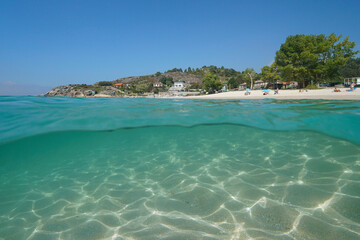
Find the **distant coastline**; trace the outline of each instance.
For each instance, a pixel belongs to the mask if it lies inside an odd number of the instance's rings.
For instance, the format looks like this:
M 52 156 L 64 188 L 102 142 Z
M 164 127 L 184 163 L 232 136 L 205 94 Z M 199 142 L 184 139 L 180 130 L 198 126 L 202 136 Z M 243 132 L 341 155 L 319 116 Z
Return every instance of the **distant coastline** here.
M 245 95 L 245 91 L 228 91 L 219 93 L 211 94 L 204 94 L 195 96 L 193 95 L 186 95 L 181 93 L 176 95 L 170 94 L 153 94 L 151 93 L 139 95 L 124 95 L 120 96 L 116 95 L 100 94 L 96 94 L 92 96 L 85 96 L 76 92 L 70 92 L 70 94 L 65 94 L 62 96 L 75 97 L 98 98 L 119 98 L 123 97 L 128 98 L 136 98 L 141 97 L 161 99 L 222 99 L 226 100 L 227 99 L 270 99 L 287 100 L 310 99 L 338 100 L 355 100 L 360 101 L 360 90 L 350 91 L 348 92 L 349 88 L 338 88 L 341 92 L 334 92 L 332 88 L 323 88 L 325 89 L 305 90 L 301 92 L 297 89 L 289 90 L 279 90 L 279 94 L 275 94 L 274 90 L 269 90 L 269 94 L 264 95 L 263 90 L 252 90 L 250 95 Z M 40 96 L 46 96 L 45 94 Z

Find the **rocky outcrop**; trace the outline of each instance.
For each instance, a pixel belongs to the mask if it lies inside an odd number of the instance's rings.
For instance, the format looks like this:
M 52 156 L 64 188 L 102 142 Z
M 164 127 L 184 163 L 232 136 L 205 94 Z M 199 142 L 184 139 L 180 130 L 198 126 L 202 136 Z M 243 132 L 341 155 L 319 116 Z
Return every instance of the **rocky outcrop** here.
M 57 87 L 46 93 L 44 96 L 49 97 L 63 96 L 72 97 L 88 97 L 92 96 L 96 97 L 108 95 L 106 96 L 120 96 L 117 94 L 123 94 L 124 92 L 114 87 L 110 86 L 97 86 L 95 87 L 91 85 L 71 84 L 70 85 L 60 86 Z M 96 93 L 95 95 L 92 93 Z
M 49 97 L 59 96 L 78 97 L 85 97 L 85 96 L 84 92 L 79 89 L 77 89 L 75 88 L 79 85 L 71 84 L 70 85 L 60 86 L 57 87 L 46 93 L 44 96 Z

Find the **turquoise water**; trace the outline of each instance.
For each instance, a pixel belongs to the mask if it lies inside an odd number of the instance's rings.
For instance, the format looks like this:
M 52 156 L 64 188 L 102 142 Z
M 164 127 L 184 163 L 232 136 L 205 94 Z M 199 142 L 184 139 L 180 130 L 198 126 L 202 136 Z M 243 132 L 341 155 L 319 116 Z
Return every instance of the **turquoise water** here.
M 360 101 L 325 101 L 321 100 L 283 101 L 270 100 L 236 101 L 215 100 L 211 101 L 138 99 L 94 99 L 15 97 L 0 97 L 0 239 L 232 239 L 360 239 L 360 130 Z

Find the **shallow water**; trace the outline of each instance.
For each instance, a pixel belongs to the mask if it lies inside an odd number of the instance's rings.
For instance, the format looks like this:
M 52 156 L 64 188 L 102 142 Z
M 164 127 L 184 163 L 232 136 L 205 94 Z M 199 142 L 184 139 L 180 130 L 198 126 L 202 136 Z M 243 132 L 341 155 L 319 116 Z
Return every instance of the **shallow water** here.
M 189 101 L 188 105 L 183 101 L 175 101 L 141 100 L 93 101 L 86 104 L 83 99 L 42 99 L 24 98 L 28 108 L 19 107 L 19 103 L 3 104 L 8 111 L 0 116 L 7 123 L 2 128 L 3 133 L 7 133 L 0 145 L 0 239 L 221 239 L 360 239 L 360 147 L 355 137 L 359 130 L 351 127 L 359 123 L 359 103 L 349 101 L 243 101 Z M 111 107 L 119 103 L 129 114 L 115 114 L 109 119 Z M 83 108 L 90 108 L 93 103 L 95 108 L 90 115 L 81 114 L 76 120 L 74 110 L 86 112 Z M 17 118 L 31 120 L 23 124 L 9 123 Z M 100 131 L 93 131 L 94 122 L 100 123 Z M 332 124 L 341 119 L 351 124 L 342 127 L 343 123 Z M 21 131 L 26 125 L 29 129 L 32 122 L 36 128 Z M 48 124 L 40 116 L 50 115 Z M 345 132 L 339 139 L 334 133 Z M 86 115 L 88 120 L 79 128 Z M 50 111 L 49 104 L 58 111 Z M 31 115 L 35 108 L 38 114 Z M 23 108 L 23 115 L 17 114 Z M 323 125 L 315 131 L 311 129 Z M 43 110 L 36 105 L 43 105 Z M 97 110 L 103 114 L 96 115 Z

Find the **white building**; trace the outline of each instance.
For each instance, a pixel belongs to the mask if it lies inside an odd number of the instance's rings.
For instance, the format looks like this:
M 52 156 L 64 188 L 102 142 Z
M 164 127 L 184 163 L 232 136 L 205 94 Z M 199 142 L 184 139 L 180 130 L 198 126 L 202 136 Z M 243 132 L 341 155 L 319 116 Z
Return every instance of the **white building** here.
M 360 85 L 360 77 L 354 77 L 352 78 L 345 78 L 344 81 L 344 85 L 345 85 L 349 86 L 352 82 L 356 84 L 354 85 Z
M 175 81 L 173 86 L 168 90 L 170 91 L 184 91 L 186 86 L 185 81 Z
M 153 85 L 154 88 L 162 88 L 163 86 L 164 85 L 160 82 L 155 82 Z

